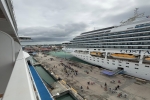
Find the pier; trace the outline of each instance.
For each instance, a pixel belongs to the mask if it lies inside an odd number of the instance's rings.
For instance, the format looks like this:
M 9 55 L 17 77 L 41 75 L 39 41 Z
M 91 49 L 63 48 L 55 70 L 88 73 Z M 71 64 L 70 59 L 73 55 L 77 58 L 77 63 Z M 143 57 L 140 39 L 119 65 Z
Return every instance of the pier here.
M 60 87 L 63 87 L 61 88 L 57 88 L 53 90 L 52 89 L 52 94 L 55 95 L 58 93 L 55 91 L 63 91 L 59 93 L 63 93 L 69 90 L 70 92 L 71 90 L 74 95 L 78 94 L 80 98 L 81 97 L 84 99 L 89 100 L 122 100 L 148 100 L 150 91 L 150 82 L 145 80 L 144 82 L 140 81 L 141 80 L 131 76 L 120 74 L 116 75 L 112 77 L 107 76 L 102 73 L 103 68 L 99 68 L 99 67 L 82 63 L 78 62 L 76 62 L 60 58 L 49 55 L 45 56 L 43 54 L 39 53 L 39 54 L 35 59 L 41 63 L 42 63 L 44 67 L 48 72 L 53 73 L 54 76 L 61 79 L 59 82 L 52 85 L 55 87 L 57 87 L 58 83 Z M 77 71 L 77 76 L 75 73 L 70 71 L 75 70 Z M 69 74 L 66 74 L 66 70 L 67 72 Z M 49 59 L 52 58 L 53 58 L 53 60 Z M 78 99 L 78 100 L 82 100 L 82 99 Z M 136 84 L 139 83 L 141 84 Z M 117 86 L 117 91 L 116 89 Z M 140 90 L 142 91 L 138 91 L 139 90 Z M 82 89 L 81 87 L 82 85 Z
M 69 86 L 64 80 L 60 80 L 59 78 L 56 74 L 55 75 L 53 71 L 47 71 L 46 66 L 45 68 L 42 64 L 38 63 L 35 62 L 34 68 L 37 72 L 43 81 L 46 85 L 49 91 L 55 99 L 56 100 L 86 100 L 76 92 L 76 90 Z

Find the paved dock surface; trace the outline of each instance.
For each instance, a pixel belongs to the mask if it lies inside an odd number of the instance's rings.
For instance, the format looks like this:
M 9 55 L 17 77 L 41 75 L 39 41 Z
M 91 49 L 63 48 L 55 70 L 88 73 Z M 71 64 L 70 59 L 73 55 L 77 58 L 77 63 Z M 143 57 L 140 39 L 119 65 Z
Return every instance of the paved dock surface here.
M 84 64 L 79 62 L 75 62 L 68 60 L 56 57 L 54 57 L 50 55 L 44 56 L 43 54 L 39 53 L 37 57 L 35 57 L 39 63 L 42 63 L 46 69 L 53 72 L 59 77 L 65 81 L 66 81 L 66 83 L 70 85 L 82 96 L 88 100 L 150 100 L 150 84 L 149 82 L 145 83 L 145 84 L 141 82 L 137 82 L 136 79 L 128 77 L 124 77 L 123 75 L 119 75 L 111 77 L 109 77 L 100 73 L 103 70 L 100 68 L 95 66 Z M 117 90 L 115 90 L 118 85 L 119 85 L 119 89 L 118 87 Z M 115 83 L 111 83 L 111 81 L 115 81 Z M 141 83 L 142 84 L 137 84 L 137 83 Z M 65 65 L 67 66 L 69 67 L 65 67 Z M 64 65 L 61 64 L 63 63 Z M 53 61 L 52 59 L 53 57 Z M 119 80 L 119 84 L 118 82 Z M 89 81 L 89 85 L 88 83 Z M 121 95 L 122 93 L 122 97 Z

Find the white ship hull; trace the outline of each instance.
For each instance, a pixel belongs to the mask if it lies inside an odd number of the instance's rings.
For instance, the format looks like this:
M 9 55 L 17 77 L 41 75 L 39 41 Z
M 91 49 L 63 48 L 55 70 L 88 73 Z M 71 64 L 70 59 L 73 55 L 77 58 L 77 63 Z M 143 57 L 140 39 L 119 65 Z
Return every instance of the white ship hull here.
M 71 52 L 72 50 L 71 54 L 76 57 L 87 62 L 95 65 L 100 66 L 107 69 L 111 70 L 115 70 L 121 67 L 122 68 L 124 69 L 124 74 L 126 74 L 136 77 L 148 80 L 150 80 L 150 64 L 146 63 L 147 64 L 143 63 L 143 59 L 144 55 L 149 55 L 150 55 L 150 54 L 148 54 L 148 51 L 140 50 L 142 51 L 136 50 L 138 51 L 133 50 L 133 53 L 132 50 L 120 50 L 122 49 L 115 50 L 105 49 L 105 51 L 102 50 L 104 49 L 96 48 L 87 48 L 89 49 L 83 48 L 73 48 L 67 49 L 63 48 L 63 50 Z M 111 52 L 112 53 L 128 53 L 132 54 L 131 53 L 135 54 L 136 55 L 140 53 L 140 58 L 135 62 L 134 60 L 133 62 L 128 60 L 116 59 L 109 59 L 109 57 L 107 57 L 107 54 Z M 88 52 L 93 51 L 99 50 L 97 49 L 100 49 L 100 52 L 105 52 L 106 54 L 104 58 L 98 57 L 94 57 L 89 54 L 91 53 L 87 54 L 76 53 L 73 51 L 77 50 L 90 51 Z

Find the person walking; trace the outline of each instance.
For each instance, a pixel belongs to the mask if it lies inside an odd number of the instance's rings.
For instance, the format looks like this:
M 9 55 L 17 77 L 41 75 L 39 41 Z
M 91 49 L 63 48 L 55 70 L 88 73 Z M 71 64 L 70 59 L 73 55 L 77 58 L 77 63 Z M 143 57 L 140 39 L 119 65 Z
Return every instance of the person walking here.
M 89 89 L 88 85 L 87 88 L 88 89 Z
M 80 88 L 83 93 L 83 87 L 81 86 Z
M 120 79 L 119 81 L 118 79 L 118 83 L 121 83 Z
M 117 88 L 119 89 L 120 87 L 118 84 Z

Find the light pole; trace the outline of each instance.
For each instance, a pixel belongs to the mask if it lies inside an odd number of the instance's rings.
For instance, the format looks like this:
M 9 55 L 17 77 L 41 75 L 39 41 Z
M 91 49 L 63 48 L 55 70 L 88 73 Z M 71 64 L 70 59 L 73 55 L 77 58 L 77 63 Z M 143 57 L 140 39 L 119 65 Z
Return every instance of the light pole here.
M 66 50 L 65 52 L 65 60 L 66 58 Z
M 66 58 L 66 47 L 65 49 L 65 60 Z

